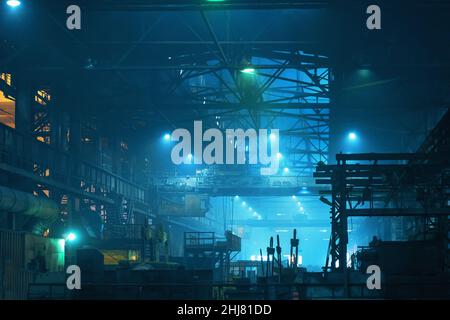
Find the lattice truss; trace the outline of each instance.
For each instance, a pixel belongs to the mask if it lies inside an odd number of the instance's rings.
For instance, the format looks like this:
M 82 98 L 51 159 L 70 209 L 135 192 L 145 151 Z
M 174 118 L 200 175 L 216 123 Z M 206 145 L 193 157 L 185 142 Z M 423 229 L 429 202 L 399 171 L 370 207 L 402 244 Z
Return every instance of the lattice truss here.
M 317 162 L 327 162 L 329 141 L 329 87 L 330 73 L 325 56 L 307 54 L 301 51 L 265 51 L 253 49 L 252 54 L 230 61 L 226 58 L 212 58 L 202 62 L 202 65 L 209 65 L 211 69 L 179 69 L 176 80 L 171 92 L 171 99 L 185 105 L 187 97 L 192 102 L 185 106 L 185 110 L 193 110 L 192 119 L 203 120 L 205 126 L 219 128 L 223 130 L 230 128 L 280 129 L 280 151 L 282 155 L 282 167 L 288 167 L 291 174 L 303 176 L 311 176 Z M 196 55 L 187 57 L 173 58 L 174 62 L 182 66 L 183 61 L 199 61 L 203 58 Z

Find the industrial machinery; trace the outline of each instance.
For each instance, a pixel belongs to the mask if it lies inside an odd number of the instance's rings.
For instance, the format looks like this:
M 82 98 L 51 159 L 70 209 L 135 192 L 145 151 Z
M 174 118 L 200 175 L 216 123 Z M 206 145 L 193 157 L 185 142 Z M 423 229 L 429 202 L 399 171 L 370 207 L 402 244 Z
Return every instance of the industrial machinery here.
M 450 96 L 449 92 L 450 74 L 450 1 L 435 0 L 383 1 L 370 5 L 364 1 L 350 1 L 349 7 L 341 7 L 340 1 L 304 0 L 102 0 L 54 1 L 0 0 L 0 299 L 345 299 L 450 298 Z M 82 292 L 67 288 L 68 267 L 82 270 Z M 376 288 L 367 285 L 371 272 L 381 280 Z M 78 15 L 83 17 L 76 26 L 70 23 Z M 372 23 L 379 12 L 380 23 Z
M 200 270 L 214 270 L 214 279 L 217 281 L 223 281 L 227 279 L 230 267 L 230 261 L 238 254 L 241 249 L 241 239 L 229 231 L 225 232 L 225 239 L 217 238 L 213 232 L 186 232 L 184 235 L 184 262 L 187 269 Z

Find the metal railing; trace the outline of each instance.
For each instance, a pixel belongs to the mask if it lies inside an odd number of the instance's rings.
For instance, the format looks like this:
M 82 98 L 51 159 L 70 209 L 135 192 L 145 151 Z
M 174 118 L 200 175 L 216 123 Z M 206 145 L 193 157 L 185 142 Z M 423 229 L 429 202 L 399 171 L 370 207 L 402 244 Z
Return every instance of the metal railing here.
M 184 244 L 185 248 L 193 247 L 206 246 L 213 246 L 216 244 L 216 240 L 217 240 L 214 232 L 185 232 L 184 235 Z
M 104 194 L 107 193 L 113 193 L 121 195 L 131 200 L 147 203 L 146 189 L 102 168 L 64 152 L 56 149 L 52 146 L 36 140 L 32 136 L 27 136 L 7 126 L 0 124 L 0 164 L 7 165 L 17 169 L 21 169 L 28 173 L 45 180 L 51 180 L 82 190 L 90 186 L 95 186 L 96 192 Z

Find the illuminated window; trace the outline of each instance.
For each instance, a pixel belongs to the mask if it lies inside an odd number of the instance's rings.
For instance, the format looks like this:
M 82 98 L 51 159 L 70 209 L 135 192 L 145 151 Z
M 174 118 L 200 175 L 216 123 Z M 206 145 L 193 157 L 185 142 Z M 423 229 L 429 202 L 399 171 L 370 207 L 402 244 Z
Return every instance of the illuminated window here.
M 12 128 L 15 128 L 15 101 L 11 99 L 5 97 L 4 92 L 0 91 L 0 123 L 1 123 L 8 126 Z
M 45 106 L 51 101 L 51 96 L 47 91 L 43 90 L 38 90 L 35 96 L 35 101 L 40 104 L 40 105 Z
M 0 90 L 0 123 L 8 126 L 15 129 L 15 102 L 14 98 L 5 93 L 5 91 Z M 12 81 L 11 74 L 4 73 L 0 73 L 0 81 L 5 83 L 7 86 L 11 87 Z M 0 89 L 6 85 L 0 83 Z
M 12 82 L 12 79 L 11 74 L 5 73 L 1 73 L 0 75 L 0 79 L 4 81 L 8 86 L 11 86 Z
M 48 90 L 41 89 L 36 92 L 34 99 L 36 103 L 37 107 L 34 114 L 34 129 L 35 135 L 37 140 L 44 143 L 49 144 L 51 143 L 51 138 L 50 134 L 51 130 L 51 125 L 48 116 L 48 112 L 46 108 L 51 100 L 51 96 Z

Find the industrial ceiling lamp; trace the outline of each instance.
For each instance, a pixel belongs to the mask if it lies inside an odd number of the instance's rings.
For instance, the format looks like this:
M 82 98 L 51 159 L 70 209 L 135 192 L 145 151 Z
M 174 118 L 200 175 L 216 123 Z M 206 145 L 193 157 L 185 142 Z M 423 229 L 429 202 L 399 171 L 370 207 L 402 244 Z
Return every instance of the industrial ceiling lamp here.
M 348 135 L 348 139 L 351 141 L 353 141 L 357 140 L 357 134 L 354 132 L 350 132 Z
M 73 232 L 69 232 L 67 235 L 65 240 L 71 242 L 75 241 L 77 238 L 76 234 Z
M 10 0 L 6 1 L 6 4 L 9 6 L 15 8 L 13 7 L 17 7 L 21 5 L 21 2 L 18 0 Z
M 253 74 L 255 73 L 255 69 L 253 68 L 245 68 L 240 71 L 243 73 L 249 74 Z

